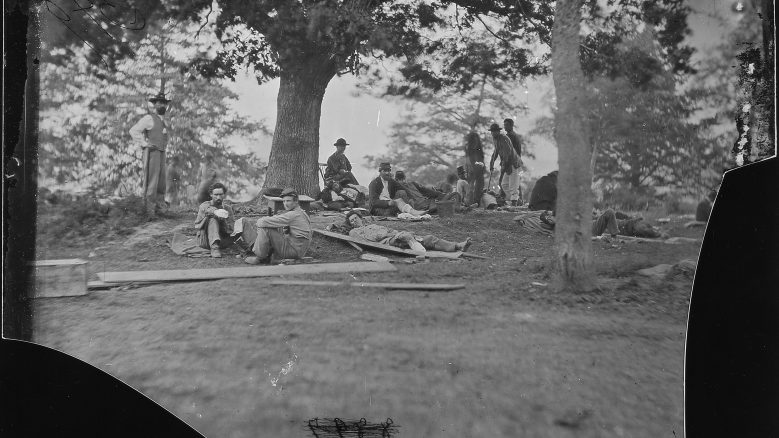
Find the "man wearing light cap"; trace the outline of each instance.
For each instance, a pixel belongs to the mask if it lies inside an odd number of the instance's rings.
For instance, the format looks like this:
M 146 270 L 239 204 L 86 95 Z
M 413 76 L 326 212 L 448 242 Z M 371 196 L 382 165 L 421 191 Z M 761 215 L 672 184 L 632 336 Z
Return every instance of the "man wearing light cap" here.
M 247 218 L 242 218 L 236 221 L 234 235 L 238 244 L 253 245 L 249 249 L 254 255 L 244 259 L 246 263 L 253 264 L 270 263 L 272 255 L 282 259 L 300 259 L 304 257 L 312 241 L 312 231 L 309 217 L 300 207 L 298 201 L 298 195 L 295 190 L 289 188 L 282 191 L 281 196 L 285 210 L 283 213 L 268 217 L 260 218 L 254 226 Z
M 501 128 L 497 123 L 493 123 L 490 127 L 490 131 L 492 135 L 495 149 L 492 155 L 490 165 L 490 172 L 494 171 L 494 164 L 497 158 L 500 157 L 501 178 L 499 180 L 501 183 L 503 175 L 508 175 L 508 188 L 507 193 L 512 205 L 516 206 L 519 199 L 519 167 L 520 165 L 519 158 L 510 140 L 506 135 L 501 133 Z
M 336 148 L 336 152 L 331 155 L 327 161 L 327 166 L 324 175 L 324 179 L 327 180 L 331 179 L 342 185 L 347 184 L 359 185 L 351 171 L 352 167 L 344 152 L 348 144 L 345 139 L 340 138 L 333 144 Z
M 158 211 L 165 208 L 164 198 L 166 190 L 166 173 L 165 152 L 168 140 L 168 126 L 164 118 L 169 101 L 165 96 L 164 92 L 160 91 L 157 95 L 148 100 L 154 105 L 155 112 L 146 115 L 130 128 L 129 133 L 134 140 L 142 143 L 143 153 L 143 194 L 149 219 L 155 219 Z

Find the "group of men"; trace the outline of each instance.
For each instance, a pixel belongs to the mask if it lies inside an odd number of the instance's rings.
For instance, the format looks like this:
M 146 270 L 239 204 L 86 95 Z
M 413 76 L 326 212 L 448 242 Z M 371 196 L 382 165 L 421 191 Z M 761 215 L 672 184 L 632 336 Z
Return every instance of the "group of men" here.
M 255 265 L 271 263 L 272 259 L 300 259 L 304 257 L 310 246 L 313 236 L 310 218 L 306 212 L 300 207 L 298 194 L 292 189 L 284 189 L 281 194 L 284 208 L 284 212 L 261 218 L 256 221 L 243 217 L 236 220 L 232 208 L 224 201 L 227 191 L 226 187 L 217 181 L 209 189 L 211 199 L 202 203 L 199 207 L 195 225 L 199 247 L 210 249 L 212 258 L 222 258 L 221 250 L 235 244 L 240 250 L 240 255 L 246 263 Z M 371 223 L 357 210 L 353 210 L 347 213 L 344 224 L 333 224 L 335 229 L 345 234 L 366 240 L 402 248 L 408 248 L 422 252 L 429 250 L 454 252 L 467 250 L 471 242 L 470 237 L 461 242 L 452 242 L 430 235 L 420 236 Z
M 336 152 L 329 157 L 323 175 L 325 187 L 316 199 L 323 208 L 350 211 L 340 229 L 346 233 L 377 242 L 420 250 L 431 249 L 446 251 L 464 250 L 470 243 L 470 239 L 455 244 L 432 236 L 416 236 L 367 222 L 355 208 L 365 204 L 371 216 L 392 216 L 402 213 L 418 216 L 435 213 L 442 203 L 452 203 L 465 209 L 484 204 L 484 153 L 479 135 L 472 132 L 466 136 L 466 163 L 436 188 L 407 180 L 404 171 L 392 172 L 391 163 L 383 162 L 378 166 L 379 175 L 368 184 L 366 200 L 344 151 L 348 143 L 341 137 L 335 142 Z M 281 194 L 285 212 L 253 221 L 246 218 L 235 219 L 233 210 L 224 201 L 228 189 L 223 184 L 212 180 L 206 195 L 210 198 L 200 204 L 195 225 L 200 246 L 210 250 L 212 257 L 220 258 L 222 249 L 235 243 L 239 246 L 246 262 L 252 264 L 268 263 L 273 254 L 281 258 L 302 258 L 308 250 L 313 235 L 308 214 L 300 208 L 298 195 L 293 189 L 285 189 Z M 161 92 L 149 99 L 155 111 L 143 117 L 130 130 L 130 135 L 143 145 L 143 190 L 148 214 L 152 218 L 165 207 L 166 170 L 165 152 L 168 141 L 168 126 L 165 115 L 170 100 Z M 522 146 L 520 137 L 514 130 L 514 121 L 508 117 L 503 123 L 504 134 L 496 122 L 490 126 L 494 149 L 489 166 L 491 176 L 499 157 L 500 176 L 497 185 L 501 187 L 505 176 L 508 180 L 507 198 L 512 207 L 523 204 L 519 183 L 522 164 L 521 156 Z M 531 195 L 529 209 L 539 211 L 532 221 L 540 230 L 553 231 L 557 170 L 539 179 Z M 645 231 L 639 221 L 620 218 L 610 209 L 593 220 L 593 233 L 597 235 L 607 231 L 611 234 L 633 234 Z

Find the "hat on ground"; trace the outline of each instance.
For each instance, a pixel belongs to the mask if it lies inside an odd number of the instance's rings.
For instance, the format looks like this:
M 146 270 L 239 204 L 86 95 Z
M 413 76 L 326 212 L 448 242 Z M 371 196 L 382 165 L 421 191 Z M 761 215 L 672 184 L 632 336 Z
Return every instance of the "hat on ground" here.
M 501 131 L 501 127 L 496 123 L 492 123 L 489 129 L 491 132 L 498 131 L 498 132 Z
M 168 103 L 172 101 L 166 98 L 164 93 L 165 92 L 161 91 L 154 96 L 149 99 L 149 102 L 153 103 L 160 102 Z
M 334 144 L 334 146 L 345 146 L 349 145 L 344 138 L 339 138 Z
M 298 197 L 298 195 L 296 191 L 292 188 L 286 188 L 281 192 L 280 197 L 283 197 L 281 198 L 288 196 Z
M 378 169 L 381 171 L 382 170 L 391 170 L 391 166 L 390 163 L 386 162 L 381 162 Z

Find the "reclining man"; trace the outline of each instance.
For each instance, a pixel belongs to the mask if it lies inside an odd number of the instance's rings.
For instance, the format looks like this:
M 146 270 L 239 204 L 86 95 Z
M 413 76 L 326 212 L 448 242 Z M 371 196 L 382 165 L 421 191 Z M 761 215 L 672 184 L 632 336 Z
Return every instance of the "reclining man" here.
M 386 216 L 394 216 L 401 212 L 408 213 L 416 216 L 420 216 L 427 213 L 426 211 L 416 210 L 401 197 L 405 193 L 398 193 L 403 191 L 403 187 L 396 181 L 392 178 L 391 167 L 389 163 L 384 162 L 380 164 L 379 169 L 380 175 L 369 183 L 368 211 L 373 215 Z
M 451 242 L 431 235 L 417 236 L 407 231 L 399 231 L 375 224 L 369 224 L 357 211 L 351 211 L 346 216 L 346 220 L 342 226 L 332 225 L 328 227 L 331 231 L 338 231 L 353 237 L 402 248 L 409 248 L 416 251 L 423 252 L 430 250 L 447 252 L 466 251 L 472 242 L 470 237 L 461 242 Z
M 599 236 L 607 232 L 613 239 L 618 235 L 637 237 L 652 238 L 665 237 L 665 233 L 645 222 L 640 217 L 623 219 L 618 219 L 617 216 L 626 217 L 623 213 L 616 213 L 611 209 L 607 209 L 601 214 L 593 213 L 592 230 L 592 236 Z M 546 234 L 551 235 L 554 230 L 556 221 L 553 211 L 545 210 L 539 213 L 538 211 L 526 213 L 515 218 L 520 224 L 527 228 Z
M 353 208 L 357 207 L 356 199 L 359 193 L 354 189 L 347 189 L 353 193 L 346 193 L 346 189 L 342 189 L 340 182 L 331 179 L 325 180 L 325 187 L 319 194 L 316 201 L 320 204 L 323 209 L 339 211 L 344 208 Z
M 235 231 L 234 236 L 237 244 L 247 251 L 253 252 L 254 256 L 245 257 L 244 262 L 255 265 L 270 262 L 273 255 L 281 259 L 300 259 L 304 257 L 312 241 L 312 232 L 309 216 L 299 206 L 297 193 L 292 189 L 287 188 L 281 192 L 285 212 L 273 216 L 261 218 L 254 225 L 246 218 L 241 218 L 235 222 Z
M 203 202 L 199 207 L 195 223 L 198 241 L 200 247 L 211 250 L 211 257 L 216 258 L 222 258 L 220 248 L 225 248 L 233 244 L 230 236 L 233 232 L 234 221 L 234 214 L 231 207 L 223 203 L 227 191 L 225 186 L 219 182 L 215 182 L 209 188 L 209 192 L 211 200 Z
M 412 206 L 413 209 L 425 211 L 430 214 L 434 214 L 437 210 L 437 206 L 435 205 L 435 201 L 447 201 L 453 199 L 459 201 L 459 196 L 456 192 L 444 193 L 429 187 L 426 187 L 414 181 L 407 181 L 404 171 L 397 171 L 395 174 L 395 181 L 399 184 L 399 188 L 395 195 Z

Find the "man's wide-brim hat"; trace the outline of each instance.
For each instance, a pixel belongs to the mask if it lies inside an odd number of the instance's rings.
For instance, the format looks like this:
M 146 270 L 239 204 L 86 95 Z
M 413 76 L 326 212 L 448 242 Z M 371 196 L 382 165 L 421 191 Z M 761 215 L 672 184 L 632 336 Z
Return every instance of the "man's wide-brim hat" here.
M 498 131 L 498 132 L 501 131 L 501 127 L 496 123 L 492 123 L 489 129 L 491 132 Z
M 345 146 L 349 145 L 344 138 L 339 138 L 334 144 L 334 146 Z
M 166 98 L 164 93 L 161 91 L 154 96 L 149 99 L 149 102 L 153 103 L 160 102 L 168 103 L 172 101 Z

